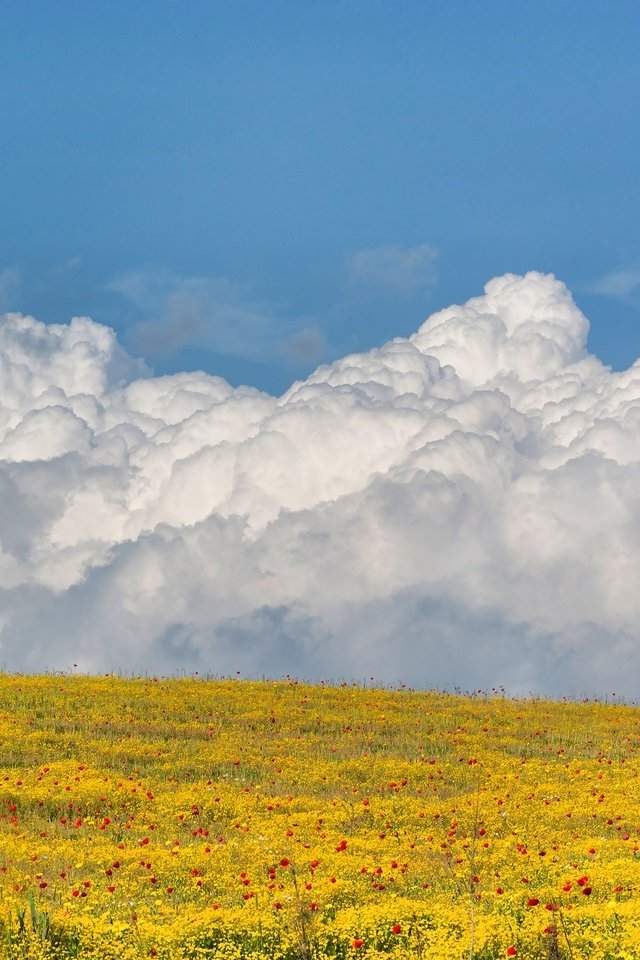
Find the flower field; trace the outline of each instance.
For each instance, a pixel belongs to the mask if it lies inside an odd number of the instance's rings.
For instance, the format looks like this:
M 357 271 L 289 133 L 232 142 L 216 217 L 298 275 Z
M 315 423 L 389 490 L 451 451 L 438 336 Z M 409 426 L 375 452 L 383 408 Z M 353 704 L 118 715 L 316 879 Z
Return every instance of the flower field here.
M 16 676 L 0 674 L 0 958 L 126 960 L 152 956 L 166 960 L 296 958 L 418 958 L 422 960 L 567 957 L 571 960 L 621 960 L 640 956 L 640 709 L 618 704 L 509 700 L 498 694 L 468 697 L 363 686 L 308 686 L 295 682 L 59 676 Z

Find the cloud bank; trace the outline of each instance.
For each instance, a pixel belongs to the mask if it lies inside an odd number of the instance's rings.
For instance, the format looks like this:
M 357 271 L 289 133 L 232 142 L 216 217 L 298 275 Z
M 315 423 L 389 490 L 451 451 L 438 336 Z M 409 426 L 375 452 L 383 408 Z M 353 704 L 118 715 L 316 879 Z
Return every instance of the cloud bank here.
M 277 398 L 200 372 L 155 378 L 120 348 L 112 331 L 84 317 L 54 326 L 14 313 L 0 319 L 0 661 L 10 670 L 80 669 L 164 673 L 179 670 L 334 678 L 400 679 L 416 686 L 505 687 L 513 693 L 608 693 L 636 697 L 640 660 L 640 363 L 615 373 L 586 352 L 587 322 L 564 285 L 553 277 L 534 273 L 493 278 L 479 297 L 435 313 L 411 336 L 324 366 Z

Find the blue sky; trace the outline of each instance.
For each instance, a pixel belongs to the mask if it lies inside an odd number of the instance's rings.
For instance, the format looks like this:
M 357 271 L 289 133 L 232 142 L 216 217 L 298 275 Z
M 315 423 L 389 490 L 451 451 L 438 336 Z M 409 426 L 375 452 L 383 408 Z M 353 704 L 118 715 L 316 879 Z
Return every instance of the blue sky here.
M 530 2 L 356 2 L 248 2 L 36 2 L 3 5 L 0 15 L 0 178 L 0 308 L 25 311 L 51 323 L 82 313 L 113 326 L 128 349 L 144 356 L 157 372 L 201 369 L 278 393 L 319 363 L 411 332 L 434 310 L 480 292 L 487 279 L 504 272 L 551 271 L 568 284 L 591 323 L 590 348 L 618 370 L 640 356 L 639 125 L 638 117 L 640 6 L 627 0 Z

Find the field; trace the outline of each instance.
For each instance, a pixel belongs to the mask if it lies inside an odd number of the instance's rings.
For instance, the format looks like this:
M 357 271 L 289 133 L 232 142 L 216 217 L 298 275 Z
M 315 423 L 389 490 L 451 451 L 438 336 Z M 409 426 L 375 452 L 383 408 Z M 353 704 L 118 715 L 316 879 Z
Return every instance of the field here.
M 503 958 L 605 960 L 640 957 L 640 709 L 618 703 L 509 700 L 496 691 L 467 696 L 363 686 L 308 686 L 296 682 L 16 675 L 1 674 L 0 691 L 0 959 L 77 957 L 98 960 L 237 958 L 333 958 L 453 960 Z

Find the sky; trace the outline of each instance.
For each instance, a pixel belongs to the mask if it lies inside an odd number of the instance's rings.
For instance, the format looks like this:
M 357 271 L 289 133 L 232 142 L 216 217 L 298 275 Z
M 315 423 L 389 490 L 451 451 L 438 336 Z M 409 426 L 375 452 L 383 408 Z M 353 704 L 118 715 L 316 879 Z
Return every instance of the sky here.
M 554 273 L 567 283 L 591 322 L 590 345 L 602 360 L 621 370 L 639 355 L 640 253 L 637 236 L 640 211 L 637 171 L 640 8 L 635 0 L 506 2 L 337 0 L 316 4 L 285 0 L 86 2 L 29 0 L 0 10 L 0 111 L 3 133 L 0 149 L 0 306 L 56 323 L 84 314 L 115 328 L 127 348 L 161 373 L 200 369 L 277 394 L 323 362 L 409 334 L 434 310 L 475 295 L 491 276 L 534 269 Z
M 0 225 L 0 662 L 8 669 L 241 672 L 314 678 L 361 678 L 563 695 L 636 694 L 640 502 L 638 495 L 640 399 L 640 200 L 637 186 L 640 7 L 634 2 L 356 2 L 74 3 L 37 1 L 0 10 Z

